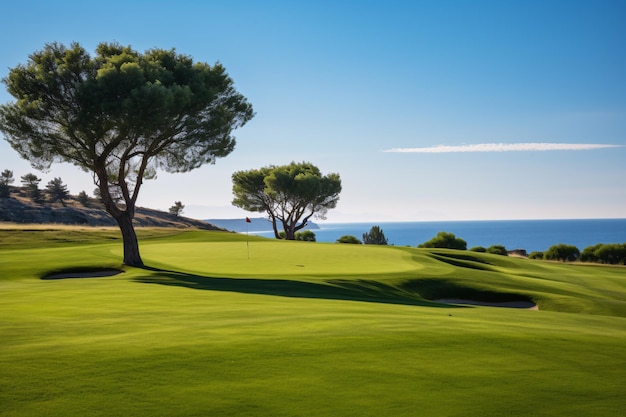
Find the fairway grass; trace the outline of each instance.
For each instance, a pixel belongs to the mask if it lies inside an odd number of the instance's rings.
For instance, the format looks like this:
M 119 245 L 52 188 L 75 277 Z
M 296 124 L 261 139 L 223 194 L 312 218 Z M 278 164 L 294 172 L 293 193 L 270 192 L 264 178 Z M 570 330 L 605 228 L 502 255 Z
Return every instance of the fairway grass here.
M 139 243 L 147 269 L 121 267 L 121 241 L 97 239 L 51 245 L 37 238 L 0 251 L 0 416 L 562 416 L 619 416 L 626 410 L 624 374 L 626 370 L 626 276 L 624 268 L 557 264 L 454 251 L 277 241 L 228 233 L 191 231 L 148 236 Z M 486 307 L 449 306 L 430 301 L 440 296 L 472 296 L 489 300 L 531 300 L 539 304 L 540 311 Z M 42 280 L 50 272 L 92 268 L 119 268 L 125 271 L 113 277 Z

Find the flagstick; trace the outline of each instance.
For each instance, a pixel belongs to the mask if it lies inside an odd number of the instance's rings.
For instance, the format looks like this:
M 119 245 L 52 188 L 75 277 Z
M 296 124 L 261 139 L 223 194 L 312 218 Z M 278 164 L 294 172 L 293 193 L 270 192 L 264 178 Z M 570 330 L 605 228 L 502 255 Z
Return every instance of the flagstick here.
M 249 241 L 248 226 L 248 222 L 246 218 L 246 237 L 247 255 L 247 259 L 250 259 L 249 252 Z

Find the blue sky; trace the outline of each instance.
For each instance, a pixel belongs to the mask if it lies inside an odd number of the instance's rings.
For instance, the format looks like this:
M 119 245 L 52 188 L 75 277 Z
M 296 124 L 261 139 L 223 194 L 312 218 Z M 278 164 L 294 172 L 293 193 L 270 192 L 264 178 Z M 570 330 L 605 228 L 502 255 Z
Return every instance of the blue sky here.
M 173 49 L 210 64 L 220 61 L 256 110 L 256 118 L 235 133 L 239 144 L 231 155 L 190 173 L 172 175 L 164 173 L 143 185 L 138 205 L 166 210 L 178 199 L 186 205 L 185 214 L 195 218 L 235 218 L 251 214 L 231 206 L 232 172 L 294 161 L 311 161 L 325 173 L 338 172 L 344 186 L 337 208 L 328 212 L 328 222 L 572 218 L 626 218 L 626 24 L 626 0 L 484 1 L 436 0 L 390 1 L 138 1 L 79 2 L 58 0 L 13 2 L 3 7 L 0 23 L 0 77 L 49 42 L 78 42 L 91 52 L 99 42 L 116 41 L 142 51 L 155 47 Z M 0 139 L 0 170 L 11 169 L 17 177 L 33 171 L 43 179 L 41 186 L 59 175 L 74 194 L 95 189 L 91 176 L 69 165 L 55 165 L 49 173 L 36 172 Z M 0 102 L 12 100 L 1 85 Z

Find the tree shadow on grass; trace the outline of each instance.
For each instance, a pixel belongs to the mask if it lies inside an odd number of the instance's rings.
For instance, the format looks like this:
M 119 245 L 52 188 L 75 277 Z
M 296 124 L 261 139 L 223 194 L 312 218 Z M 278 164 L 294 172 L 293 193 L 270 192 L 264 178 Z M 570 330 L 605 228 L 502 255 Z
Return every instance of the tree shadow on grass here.
M 416 294 L 388 285 L 376 281 L 366 280 L 331 280 L 320 283 L 290 280 L 273 279 L 229 278 L 211 277 L 175 271 L 147 267 L 142 268 L 154 272 L 154 274 L 134 278 L 135 282 L 182 287 L 200 290 L 221 291 L 298 298 L 337 300 L 368 302 L 435 307 L 442 308 L 464 308 L 424 300 Z

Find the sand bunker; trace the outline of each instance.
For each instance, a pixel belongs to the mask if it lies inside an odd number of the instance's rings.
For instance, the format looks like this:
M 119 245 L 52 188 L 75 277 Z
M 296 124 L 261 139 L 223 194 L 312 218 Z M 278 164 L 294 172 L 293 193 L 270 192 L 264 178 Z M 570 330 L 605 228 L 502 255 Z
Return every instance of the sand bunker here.
M 48 280 L 58 279 L 77 278 L 89 278 L 108 277 L 117 275 L 125 271 L 114 269 L 106 269 L 108 270 L 85 271 L 73 271 L 63 272 L 47 275 L 41 279 Z
M 499 302 L 487 302 L 470 300 L 458 299 L 439 299 L 433 301 L 441 303 L 452 304 L 460 304 L 480 306 L 498 307 L 513 308 L 533 310 L 539 310 L 538 305 L 532 302 L 528 301 L 521 301 Z

